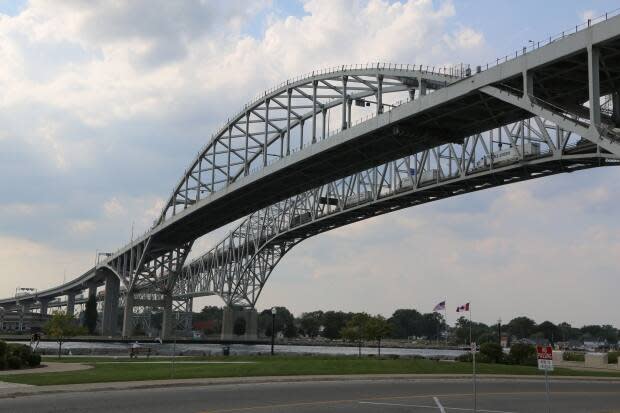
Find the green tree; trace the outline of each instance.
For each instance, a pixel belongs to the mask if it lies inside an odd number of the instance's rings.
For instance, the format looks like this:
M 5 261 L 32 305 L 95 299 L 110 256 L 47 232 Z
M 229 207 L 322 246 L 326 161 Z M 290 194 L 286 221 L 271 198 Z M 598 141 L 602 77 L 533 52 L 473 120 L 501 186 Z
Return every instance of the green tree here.
M 561 342 L 562 341 L 576 340 L 580 338 L 582 334 L 579 329 L 572 327 L 568 322 L 563 322 L 558 325 L 558 329 L 560 333 Z
M 422 336 L 421 330 L 422 314 L 414 309 L 397 309 L 388 320 L 391 326 L 391 336 L 394 338 L 405 339 L 409 337 L 415 336 L 417 337 Z
M 487 342 L 480 345 L 480 352 L 486 362 L 487 361 L 493 363 L 501 363 L 504 357 L 503 350 L 501 346 L 496 342 Z
M 368 323 L 371 318 L 367 313 L 355 313 L 351 318 L 344 327 L 340 330 L 340 336 L 345 340 L 351 342 L 358 342 L 358 356 L 361 357 L 361 349 L 363 340 L 366 336 L 367 332 L 367 327 Z
M 521 316 L 523 317 L 517 317 L 511 320 L 507 325 L 508 329 L 510 333 L 518 338 L 528 338 L 535 333 L 536 323 L 531 319 L 527 317 Z
M 445 331 L 445 322 L 442 315 L 436 312 L 431 313 L 426 313 L 422 315 L 421 322 L 421 335 L 425 337 L 430 340 L 435 339 L 439 339 L 442 331 Z
M 282 332 L 287 338 L 295 337 L 297 334 L 297 330 L 294 323 L 294 317 L 286 307 L 276 307 L 275 328 L 275 333 Z M 265 336 L 271 336 L 272 326 L 272 309 L 266 309 L 259 314 L 258 323 L 259 330 L 261 330 Z
M 322 334 L 323 337 L 331 339 L 336 339 L 340 337 L 340 333 L 343 328 L 352 316 L 353 315 L 342 312 L 330 311 L 324 312 L 323 321 L 323 326 L 324 328 Z
M 323 311 L 314 311 L 313 312 L 303 313 L 300 319 L 300 326 L 303 333 L 308 336 L 313 338 L 319 335 L 320 329 L 322 323 L 323 317 Z
M 368 318 L 365 324 L 365 337 L 369 340 L 373 340 L 377 341 L 378 355 L 379 357 L 381 354 L 381 340 L 390 334 L 390 325 L 385 318 L 380 315 Z
M 528 344 L 520 343 L 516 343 L 511 346 L 509 356 L 511 362 L 515 364 L 528 365 L 536 364 L 536 350 L 534 346 Z
M 469 343 L 470 327 L 470 320 L 462 316 L 456 321 L 454 332 L 457 339 L 459 343 Z M 484 338 L 484 334 L 492 334 L 492 331 L 489 326 L 483 323 L 471 322 L 471 329 L 472 341 L 476 342 L 480 342 L 479 338 Z
M 53 314 L 51 319 L 45 324 L 44 329 L 45 333 L 56 340 L 58 343 L 58 358 L 60 358 L 62 345 L 67 338 L 79 335 L 85 333 L 85 328 L 79 326 L 78 322 L 72 314 L 68 314 L 58 311 Z
M 221 332 L 223 313 L 223 308 L 215 306 L 206 306 L 198 313 L 194 313 L 192 317 L 194 321 L 203 322 L 208 322 L 211 327 L 205 328 L 204 333 L 207 334 L 218 334 Z
M 97 307 L 96 295 L 93 294 L 89 296 L 85 306 L 84 319 L 84 324 L 87 329 L 89 334 L 91 335 L 95 334 L 97 323 L 98 316 Z
M 549 342 L 553 343 L 561 338 L 561 330 L 553 323 L 549 321 L 545 321 L 541 323 L 536 327 L 536 333 L 541 333 L 543 338 L 547 339 Z

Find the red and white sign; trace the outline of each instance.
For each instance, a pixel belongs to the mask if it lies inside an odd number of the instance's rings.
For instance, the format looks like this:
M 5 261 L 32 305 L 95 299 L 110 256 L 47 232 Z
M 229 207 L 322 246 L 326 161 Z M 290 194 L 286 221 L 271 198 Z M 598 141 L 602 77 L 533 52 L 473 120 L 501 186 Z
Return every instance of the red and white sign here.
M 538 368 L 540 370 L 553 371 L 553 350 L 551 346 L 540 346 L 540 345 L 536 347 L 537 352 Z

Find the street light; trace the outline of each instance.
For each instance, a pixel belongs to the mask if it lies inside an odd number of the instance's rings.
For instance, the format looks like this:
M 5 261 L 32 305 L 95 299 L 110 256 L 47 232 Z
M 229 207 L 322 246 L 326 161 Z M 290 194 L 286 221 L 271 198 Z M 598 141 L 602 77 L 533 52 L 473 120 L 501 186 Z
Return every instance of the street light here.
M 272 325 L 271 344 L 271 354 L 273 357 L 274 353 L 275 331 L 275 325 L 276 309 L 274 306 L 271 310 L 272 316 Z

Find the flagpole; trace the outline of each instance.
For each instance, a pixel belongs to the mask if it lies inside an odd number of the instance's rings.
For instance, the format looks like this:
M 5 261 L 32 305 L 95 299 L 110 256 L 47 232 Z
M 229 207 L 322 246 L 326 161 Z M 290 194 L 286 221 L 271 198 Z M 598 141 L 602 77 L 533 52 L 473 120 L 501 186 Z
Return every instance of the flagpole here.
M 446 332 L 445 340 L 445 344 L 447 348 L 448 342 L 448 328 L 447 309 L 447 305 L 444 305 L 444 314 L 446 326 L 446 329 L 445 334 Z M 447 297 L 444 302 L 445 303 L 447 304 Z
M 473 342 L 472 337 L 472 322 L 471 305 L 471 301 L 468 306 L 470 322 L 470 332 L 469 330 L 470 336 L 470 348 L 472 353 L 473 377 L 473 382 L 474 404 L 474 413 L 478 412 L 477 411 L 477 399 L 476 376 L 476 349 Z

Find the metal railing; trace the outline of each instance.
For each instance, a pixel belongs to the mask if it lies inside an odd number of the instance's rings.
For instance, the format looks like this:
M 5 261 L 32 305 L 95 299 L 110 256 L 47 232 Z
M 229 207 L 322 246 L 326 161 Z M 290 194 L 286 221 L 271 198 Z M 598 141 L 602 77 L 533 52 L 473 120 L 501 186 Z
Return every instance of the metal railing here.
M 518 57 L 526 54 L 539 48 L 550 44 L 556 41 L 575 34 L 582 30 L 590 28 L 592 25 L 603 22 L 620 14 L 620 7 L 611 11 L 590 19 L 580 24 L 558 33 L 540 41 L 529 40 L 528 45 L 514 51 L 514 52 L 498 58 L 493 62 L 489 62 L 479 66 L 481 71 L 485 70 Z

